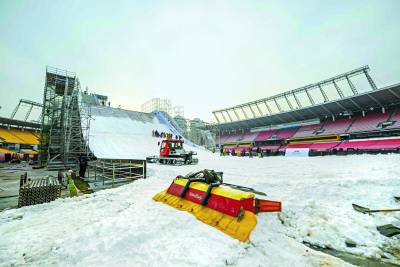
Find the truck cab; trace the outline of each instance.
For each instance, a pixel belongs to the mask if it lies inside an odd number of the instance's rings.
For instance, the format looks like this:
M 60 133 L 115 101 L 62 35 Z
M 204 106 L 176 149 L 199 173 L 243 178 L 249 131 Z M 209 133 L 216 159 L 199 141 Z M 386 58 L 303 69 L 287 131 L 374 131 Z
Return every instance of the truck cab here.
M 183 142 L 182 140 L 166 139 L 167 140 L 163 140 L 160 147 L 160 156 L 167 156 L 180 155 L 184 152 L 183 147 Z

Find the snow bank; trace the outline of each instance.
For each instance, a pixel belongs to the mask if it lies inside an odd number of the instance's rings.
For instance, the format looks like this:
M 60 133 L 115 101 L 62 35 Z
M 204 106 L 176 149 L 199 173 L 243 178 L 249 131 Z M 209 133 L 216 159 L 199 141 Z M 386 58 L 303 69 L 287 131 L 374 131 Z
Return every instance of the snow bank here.
M 393 213 L 366 215 L 354 211 L 351 203 L 355 203 L 372 208 L 380 208 L 399 207 L 399 203 L 394 200 L 393 195 L 400 195 L 400 155 L 356 155 L 354 156 L 335 156 L 303 158 L 290 158 L 274 157 L 261 159 L 257 158 L 225 158 L 221 159 L 225 172 L 225 178 L 266 192 L 271 199 L 281 200 L 283 204 L 283 212 L 278 216 L 284 225 L 278 231 L 301 242 L 306 241 L 313 244 L 365 256 L 377 258 L 386 257 L 400 264 L 399 250 L 400 246 L 400 237 L 388 238 L 381 235 L 375 227 L 390 223 L 400 227 L 400 213 Z M 345 241 L 353 241 L 358 245 L 354 248 L 347 248 Z M 397 259 L 392 255 L 397 253 Z M 253 234 L 252 239 L 257 235 Z
M 395 155 L 297 158 L 275 157 L 259 159 L 251 158 L 220 157 L 216 154 L 199 151 L 199 166 L 178 166 L 149 165 L 149 178 L 119 188 L 107 190 L 73 199 L 62 199 L 49 203 L 0 213 L 0 266 L 32 264 L 37 265 L 88 266 L 101 265 L 124 266 L 296 266 L 346 266 L 341 260 L 307 248 L 300 242 L 305 241 L 363 255 L 378 257 L 386 256 L 393 259 L 393 251 L 400 246 L 399 239 L 380 236 L 375 226 L 388 223 L 399 224 L 399 215 L 394 213 L 370 215 L 359 214 L 352 209 L 352 202 L 371 207 L 395 207 L 392 196 L 400 185 L 399 155 Z M 282 200 L 284 211 L 280 214 L 259 214 L 257 227 L 252 234 L 250 243 L 244 244 L 195 219 L 192 215 L 153 201 L 152 196 L 167 187 L 176 175 L 198 170 L 207 168 L 224 171 L 224 177 L 227 182 L 254 187 L 268 194 L 268 199 Z M 344 243 L 348 238 L 357 243 L 357 248 L 347 248 Z

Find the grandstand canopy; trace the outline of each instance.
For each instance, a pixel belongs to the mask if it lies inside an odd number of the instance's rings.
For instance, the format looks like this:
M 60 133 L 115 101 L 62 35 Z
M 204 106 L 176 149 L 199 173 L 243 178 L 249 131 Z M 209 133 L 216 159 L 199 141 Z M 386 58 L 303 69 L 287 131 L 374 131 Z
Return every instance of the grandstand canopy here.
M 41 125 L 40 123 L 24 121 L 12 119 L 8 118 L 0 117 L 0 126 L 7 127 L 12 127 L 29 128 L 39 130 L 41 129 Z
M 294 123 L 318 118 L 329 117 L 377 109 L 386 108 L 400 104 L 400 83 L 382 88 L 378 88 L 368 73 L 369 67 L 364 65 L 364 67 L 348 72 L 320 82 L 309 85 L 290 91 L 271 97 L 212 112 L 219 123 L 212 126 L 220 131 L 235 131 L 241 129 L 248 129 L 252 128 Z M 363 85 L 363 93 L 350 79 L 355 76 L 361 76 L 366 79 L 367 90 Z M 349 88 L 350 93 L 345 94 L 344 85 Z M 332 91 L 337 95 L 332 97 Z

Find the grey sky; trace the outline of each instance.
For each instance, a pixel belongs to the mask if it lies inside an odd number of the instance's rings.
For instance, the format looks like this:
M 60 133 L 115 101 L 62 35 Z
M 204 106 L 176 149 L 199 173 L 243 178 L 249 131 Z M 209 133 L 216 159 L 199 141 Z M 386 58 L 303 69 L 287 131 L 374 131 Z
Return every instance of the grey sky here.
M 113 106 L 121 105 L 125 108 L 138 110 L 143 102 L 154 97 L 168 97 L 176 104 L 184 104 L 187 117 L 197 117 L 212 121 L 211 111 L 217 109 L 265 97 L 323 79 L 366 64 L 371 66 L 371 74 L 379 86 L 400 82 L 400 15 L 400 0 L 355 1 L 157 1 L 13 1 L 1 0 L 0 5 L 0 74 L 0 116 L 8 116 L 20 98 L 42 101 L 45 70 L 46 65 L 64 68 L 77 73 L 83 86 L 99 93 L 109 95 Z

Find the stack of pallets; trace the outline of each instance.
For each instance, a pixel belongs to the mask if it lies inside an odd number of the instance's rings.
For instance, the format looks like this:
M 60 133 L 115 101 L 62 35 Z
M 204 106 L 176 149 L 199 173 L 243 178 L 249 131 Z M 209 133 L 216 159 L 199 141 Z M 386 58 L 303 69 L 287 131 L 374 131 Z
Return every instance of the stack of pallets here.
M 44 203 L 52 201 L 60 197 L 61 193 L 62 187 L 57 178 L 53 177 L 48 177 L 44 178 L 32 180 L 25 183 L 22 182 L 22 184 L 20 187 L 19 194 L 18 207 L 20 207 Z

